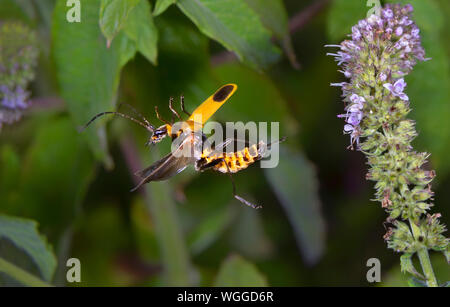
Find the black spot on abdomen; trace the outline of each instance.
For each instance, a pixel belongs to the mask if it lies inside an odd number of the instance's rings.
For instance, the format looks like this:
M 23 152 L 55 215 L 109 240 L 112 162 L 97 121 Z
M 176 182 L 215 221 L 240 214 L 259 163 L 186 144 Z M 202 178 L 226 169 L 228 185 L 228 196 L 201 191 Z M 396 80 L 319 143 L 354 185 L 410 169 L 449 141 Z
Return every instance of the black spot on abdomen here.
M 226 85 L 221 88 L 214 94 L 213 99 L 216 102 L 221 102 L 227 98 L 232 91 L 233 91 L 234 87 L 233 85 Z

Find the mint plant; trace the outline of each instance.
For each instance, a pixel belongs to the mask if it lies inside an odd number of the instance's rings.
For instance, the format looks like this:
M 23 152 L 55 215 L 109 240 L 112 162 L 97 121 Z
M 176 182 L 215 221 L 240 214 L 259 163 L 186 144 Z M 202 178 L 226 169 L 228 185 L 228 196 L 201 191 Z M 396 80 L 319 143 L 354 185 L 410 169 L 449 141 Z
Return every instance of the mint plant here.
M 447 228 L 439 221 L 440 213 L 430 214 L 429 211 L 433 204 L 434 193 L 431 189 L 431 182 L 435 176 L 435 171 L 426 170 L 423 166 L 430 154 L 415 152 L 410 142 L 418 135 L 415 129 L 415 122 L 406 117 L 411 110 L 409 97 L 405 92 L 407 85 L 404 77 L 410 73 L 418 61 L 428 61 L 421 43 L 420 31 L 411 18 L 412 5 L 386 5 L 378 15 L 373 15 L 355 25 L 352 29 L 351 39 L 343 41 L 340 45 L 328 45 L 341 49 L 336 53 L 330 53 L 342 68 L 342 72 L 349 81 L 330 85 L 342 87 L 346 113 L 337 116 L 345 120 L 344 133 L 350 135 L 350 149 L 360 150 L 368 157 L 369 171 L 365 179 L 375 181 L 375 198 L 389 214 L 387 221 L 390 225 L 384 238 L 387 242 L 388 247 L 401 254 L 401 269 L 426 282 L 426 286 L 439 286 L 428 255 L 429 250 L 443 252 L 448 259 L 448 247 L 449 239 L 443 235 Z M 412 258 L 416 253 L 423 269 L 423 275 L 414 268 Z

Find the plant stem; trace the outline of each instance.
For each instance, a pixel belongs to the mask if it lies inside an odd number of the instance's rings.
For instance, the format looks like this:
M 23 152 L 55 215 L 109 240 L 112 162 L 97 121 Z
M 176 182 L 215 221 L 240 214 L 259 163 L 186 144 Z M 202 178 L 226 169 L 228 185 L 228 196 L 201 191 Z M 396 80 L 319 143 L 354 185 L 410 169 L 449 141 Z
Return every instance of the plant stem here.
M 425 247 L 417 251 L 424 274 L 426 277 L 427 281 L 427 285 L 430 287 L 438 287 L 438 284 L 431 264 L 427 248 Z
M 27 286 L 38 287 L 50 287 L 51 285 L 45 282 L 31 274 L 18 267 L 11 263 L 1 258 L 0 259 L 0 272 L 1 272 L 5 273 L 21 283 Z
M 424 246 L 417 251 L 417 254 L 419 258 L 424 275 L 425 276 L 427 281 L 427 285 L 430 287 L 438 287 L 437 279 L 436 279 L 432 266 L 429 256 L 427 247 Z M 409 219 L 409 223 L 410 223 L 414 238 L 418 241 L 418 239 L 421 234 L 419 227 L 416 224 L 413 220 Z
M 191 277 L 195 275 L 190 260 L 188 250 L 183 235 L 177 213 L 176 205 L 171 198 L 169 187 L 167 182 L 151 182 L 140 189 L 143 194 L 146 206 L 150 213 L 155 227 L 156 236 L 158 241 L 161 252 L 161 258 L 164 268 L 165 281 L 167 286 L 191 286 L 195 285 L 195 280 Z M 137 170 L 142 168 L 140 155 L 132 136 L 129 135 L 121 139 L 121 147 L 128 165 L 132 174 Z M 153 159 L 158 159 L 158 148 L 152 148 L 151 154 Z
M 145 200 L 147 207 L 151 214 L 155 225 L 155 229 L 161 251 L 161 257 L 164 268 L 166 282 L 168 286 L 192 286 L 191 269 L 188 253 L 178 218 L 175 205 L 171 198 L 167 185 L 160 182 L 152 182 L 152 186 L 146 186 L 146 195 Z

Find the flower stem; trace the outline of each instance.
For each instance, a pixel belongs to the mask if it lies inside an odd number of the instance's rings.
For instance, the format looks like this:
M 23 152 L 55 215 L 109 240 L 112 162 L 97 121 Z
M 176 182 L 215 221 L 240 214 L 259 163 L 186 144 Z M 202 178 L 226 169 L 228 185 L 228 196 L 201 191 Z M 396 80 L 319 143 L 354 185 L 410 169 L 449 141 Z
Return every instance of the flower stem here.
M 432 266 L 429 256 L 427 247 L 423 247 L 419 249 L 418 248 L 417 254 L 419 258 L 423 272 L 426 278 L 427 284 L 430 287 L 438 287 L 437 279 L 436 279 Z M 413 220 L 409 219 L 414 238 L 415 238 L 417 242 L 420 235 L 420 230 L 419 228 Z
M 418 256 L 425 276 L 426 276 L 427 281 L 427 285 L 430 287 L 438 287 L 438 285 L 430 260 L 427 248 L 425 247 L 417 251 Z

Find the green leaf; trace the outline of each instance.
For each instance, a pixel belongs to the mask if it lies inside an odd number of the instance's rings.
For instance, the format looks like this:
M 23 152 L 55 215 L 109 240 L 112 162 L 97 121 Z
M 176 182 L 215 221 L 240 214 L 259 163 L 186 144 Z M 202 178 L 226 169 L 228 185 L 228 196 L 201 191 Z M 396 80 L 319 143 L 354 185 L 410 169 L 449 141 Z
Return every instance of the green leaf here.
M 30 19 L 29 12 L 29 10 L 24 9 L 24 3 L 21 2 L 17 3 L 16 1 L 12 0 L 0 0 L 0 17 L 2 21 L 9 19 L 19 20 L 27 24 L 27 25 L 31 25 L 32 23 Z
M 85 1 L 81 7 L 81 13 L 83 18 L 81 23 L 69 23 L 66 19 L 66 1 L 58 0 L 54 9 L 52 30 L 53 52 L 61 94 L 67 104 L 70 113 L 76 125 L 84 125 L 97 113 L 111 110 L 115 102 L 120 70 L 123 59 L 120 41 L 112 44 L 108 50 L 98 25 L 98 14 L 100 6 L 99 0 L 91 1 Z M 95 123 L 83 132 L 87 139 L 96 158 L 103 161 L 109 168 L 113 165 L 107 151 L 105 128 Z
M 136 42 L 129 38 L 125 35 L 121 35 L 119 39 L 120 43 L 120 51 L 121 49 L 120 56 L 120 66 L 123 66 L 130 60 L 134 57 L 137 51 L 137 49 Z
M 296 129 L 296 124 L 295 119 L 291 116 L 285 100 L 270 78 L 238 63 L 232 63 L 219 66 L 214 68 L 214 73 L 218 75 L 222 84 L 232 82 L 238 84 L 238 90 L 231 98 L 217 113 L 218 118 L 233 122 L 241 121 L 245 122 L 249 121 L 253 121 L 257 122 L 261 121 L 282 122 L 281 128 L 283 133 L 287 131 L 290 133 Z M 204 97 L 208 97 L 209 93 L 205 93 Z
M 288 24 L 288 18 L 287 13 L 284 6 L 283 1 L 279 0 L 244 0 L 251 9 L 257 13 L 261 20 L 264 26 L 268 29 L 278 38 L 282 38 L 287 35 L 289 35 Z
M 321 204 L 318 195 L 318 186 L 315 169 L 307 159 L 301 153 L 289 150 L 281 144 L 280 149 L 280 161 L 276 168 L 264 169 L 265 174 L 272 188 L 283 207 L 290 222 L 294 230 L 297 243 L 304 257 L 306 263 L 313 264 L 317 262 L 323 254 L 325 245 L 325 222 L 321 212 Z
M 100 27 L 102 32 L 106 38 L 108 47 L 109 47 L 113 39 L 119 32 L 122 29 L 126 22 L 130 13 L 136 5 L 140 2 L 145 2 L 140 0 L 101 0 L 100 13 L 99 21 Z
M 21 181 L 17 192 L 20 197 L 15 204 L 18 210 L 26 212 L 28 216 L 39 221 L 41 225 L 49 228 L 54 232 L 66 228 L 68 224 L 72 222 L 80 208 L 81 203 L 94 173 L 94 160 L 84 139 L 73 127 L 71 120 L 67 117 L 47 117 L 36 130 L 34 138 L 26 153 L 22 166 Z
M 150 215 L 148 208 L 145 207 L 144 200 L 138 197 L 132 205 L 130 214 L 131 224 L 133 228 L 132 231 L 134 235 L 135 240 L 137 249 L 140 256 L 147 261 L 159 261 L 159 252 L 157 239 L 155 235 L 155 228 Z
M 220 43 L 229 50 L 234 51 L 241 60 L 256 69 L 260 69 L 265 68 L 276 61 L 279 57 L 279 52 L 275 46 L 270 41 L 271 36 L 269 31 L 265 29 L 258 16 L 244 1 L 238 0 L 179 0 L 177 3 L 178 7 L 191 19 L 204 34 Z
M 227 207 L 217 210 L 202 220 L 193 230 L 189 235 L 187 240 L 189 248 L 193 254 L 199 254 L 207 248 L 219 238 L 227 227 L 231 221 L 231 219 L 234 215 L 229 206 L 225 206 Z
M 153 12 L 153 16 L 157 16 L 161 14 L 171 5 L 175 3 L 176 3 L 177 0 L 157 0 L 156 5 L 155 3 L 155 8 Z
M 205 59 L 209 56 L 209 40 L 203 35 L 187 20 L 171 19 L 165 16 L 161 16 L 155 20 L 162 37 L 159 42 L 160 48 L 163 52 L 165 56 L 170 55 L 170 59 L 189 61 L 193 60 L 197 63 L 201 61 L 209 63 L 209 59 Z
M 279 40 L 293 67 L 297 68 L 299 67 L 293 47 L 289 31 L 289 21 L 287 13 L 282 0 L 244 0 L 258 15 L 264 26 Z
M 230 234 L 229 238 L 231 247 L 237 252 L 245 257 L 246 257 L 256 260 L 267 260 L 271 258 L 276 250 L 276 244 L 270 236 L 267 230 L 267 224 L 264 223 L 262 215 L 256 210 L 250 210 L 243 206 L 238 206 L 236 217 L 233 221 L 233 223 L 230 228 Z M 263 210 L 269 206 L 269 203 L 263 202 Z M 249 176 L 251 174 L 246 174 L 248 180 L 252 180 Z M 238 203 L 234 203 L 231 205 L 241 205 Z M 259 180 L 256 177 L 253 180 Z M 251 197 L 249 200 L 252 201 Z
M 198 88 L 203 86 L 199 80 L 201 78 L 209 79 L 207 83 L 212 83 L 210 57 L 210 40 L 205 36 L 186 18 L 173 17 L 166 14 L 155 19 L 160 34 L 158 44 L 160 55 L 158 59 L 159 64 L 156 79 L 153 83 L 155 87 L 150 95 L 155 104 L 160 104 L 161 110 L 167 110 L 167 101 L 168 97 L 184 93 L 186 97 L 186 107 L 191 110 L 198 105 L 198 101 L 202 101 L 205 97 L 188 97 L 191 88 L 198 93 Z M 153 95 L 157 92 L 162 95 L 159 99 Z M 148 110 L 154 114 L 153 106 Z M 170 81 L 164 76 L 171 75 Z M 147 90 L 149 85 L 144 85 Z
M 423 275 L 422 275 L 419 273 L 418 273 L 413 264 L 412 257 L 414 255 L 410 254 L 404 254 L 400 257 L 401 267 L 401 271 L 403 272 L 407 272 L 413 275 L 418 278 L 424 279 Z
M 0 154 L 0 202 L 3 204 L 7 203 L 7 198 L 12 191 L 17 187 L 19 181 L 20 175 L 20 159 L 16 152 L 14 151 L 12 147 L 8 145 L 4 145 L 1 149 Z M 3 210 L 5 208 L 2 206 Z
M 396 287 L 405 286 L 411 283 L 411 275 L 402 273 L 400 266 L 394 265 L 387 273 L 382 275 L 382 283 L 379 285 L 386 287 Z M 450 280 L 450 272 L 447 261 L 441 255 L 437 253 L 432 253 L 430 256 L 434 272 L 439 283 L 440 282 Z M 423 285 L 421 281 L 417 284 L 416 282 L 415 284 L 421 286 L 427 286 L 424 283 Z M 416 267 L 420 267 L 419 261 L 416 262 Z M 420 279 L 415 279 L 415 281 Z
M 214 286 L 221 287 L 259 287 L 268 286 L 266 278 L 259 271 L 256 266 L 238 255 L 231 255 L 223 262 L 221 266 L 217 277 L 215 281 Z
M 147 0 L 143 0 L 130 12 L 129 17 L 124 28 L 124 31 L 127 36 L 136 43 L 137 50 L 143 54 L 150 62 L 156 65 L 157 61 L 157 51 L 158 31 L 153 21 L 153 17 L 151 13 L 151 8 L 150 4 Z
M 51 247 L 47 242 L 46 238 L 40 235 L 38 231 L 38 226 L 35 221 L 14 217 L 4 215 L 0 215 L 0 237 L 10 241 L 20 249 L 26 252 L 28 256 L 32 258 L 33 261 L 38 267 L 45 281 L 50 281 L 56 268 L 56 258 Z
M 331 42 L 337 42 L 342 39 L 347 35 L 351 33 L 351 28 L 360 20 L 366 18 L 367 13 L 369 8 L 366 5 L 366 1 L 356 0 L 336 0 L 332 1 L 328 14 L 327 31 L 328 37 Z
M 97 200 L 88 202 L 90 206 L 86 206 L 83 216 L 77 220 L 76 227 L 76 231 L 69 255 L 62 258 L 64 262 L 70 257 L 80 255 L 79 258 L 81 262 L 81 283 L 75 284 L 78 286 L 85 286 L 100 285 L 107 287 L 116 285 L 129 286 L 133 284 L 133 278 L 123 270 L 123 262 L 118 259 L 122 259 L 123 251 L 134 249 L 134 243 L 135 237 L 129 233 L 129 224 L 123 217 L 123 213 L 115 200 L 110 198 L 109 200 Z M 62 281 L 65 285 L 66 279 L 66 273 L 70 268 L 63 263 L 62 268 L 63 274 Z M 76 238 L 83 238 L 81 242 Z M 132 240 L 133 247 L 129 246 Z

